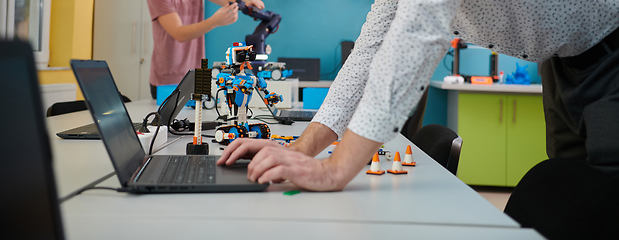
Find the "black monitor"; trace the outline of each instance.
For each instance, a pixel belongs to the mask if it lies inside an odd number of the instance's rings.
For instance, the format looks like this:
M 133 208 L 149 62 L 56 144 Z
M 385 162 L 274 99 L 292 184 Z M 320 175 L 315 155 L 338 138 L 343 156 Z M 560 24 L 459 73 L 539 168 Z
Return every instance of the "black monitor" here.
M 52 157 L 46 125 L 32 49 L 28 43 L 22 42 L 0 42 L 0 68 L 2 83 L 0 94 L 5 101 L 0 106 L 0 111 L 3 116 L 0 121 L 1 142 L 0 147 L 0 181 L 3 185 L 1 191 L 0 203 L 2 207 L 3 230 L 2 235 L 8 239 L 63 239 L 63 231 L 60 216 L 58 199 L 52 167 Z
M 277 62 L 282 62 L 286 63 L 286 69 L 292 69 L 293 73 L 289 78 L 297 78 L 301 81 L 316 81 L 320 80 L 320 59 L 316 58 L 284 58 L 280 57 Z

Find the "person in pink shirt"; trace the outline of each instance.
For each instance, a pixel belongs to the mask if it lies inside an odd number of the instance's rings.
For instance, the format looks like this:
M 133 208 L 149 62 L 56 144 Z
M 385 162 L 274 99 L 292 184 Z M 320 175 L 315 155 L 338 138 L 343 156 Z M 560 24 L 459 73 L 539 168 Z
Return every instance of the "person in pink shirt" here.
M 217 27 L 229 25 L 237 21 L 238 17 L 238 7 L 236 3 L 230 4 L 228 0 L 209 0 L 222 7 L 210 17 L 204 20 L 204 7 L 203 0 L 147 0 L 152 21 L 154 45 L 149 79 L 152 97 L 156 99 L 156 86 L 179 83 L 188 70 L 200 67 L 201 61 L 205 56 L 204 34 Z M 263 9 L 265 4 L 260 0 L 245 0 L 247 5 Z

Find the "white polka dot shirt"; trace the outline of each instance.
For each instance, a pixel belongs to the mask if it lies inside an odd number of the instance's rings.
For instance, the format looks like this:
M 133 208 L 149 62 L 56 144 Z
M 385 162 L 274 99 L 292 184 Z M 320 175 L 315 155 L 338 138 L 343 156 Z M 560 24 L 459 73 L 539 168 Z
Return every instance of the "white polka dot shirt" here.
M 322 123 L 337 133 L 340 138 L 347 128 L 361 136 L 377 142 L 387 142 L 396 136 L 429 84 L 429 79 L 449 47 L 452 34 L 470 43 L 489 48 L 496 52 L 517 57 L 529 61 L 540 62 L 554 56 L 566 57 L 578 55 L 599 42 L 619 26 L 619 1 L 533 0 L 376 0 L 367 16 L 353 51 L 336 77 L 322 106 L 312 121 Z

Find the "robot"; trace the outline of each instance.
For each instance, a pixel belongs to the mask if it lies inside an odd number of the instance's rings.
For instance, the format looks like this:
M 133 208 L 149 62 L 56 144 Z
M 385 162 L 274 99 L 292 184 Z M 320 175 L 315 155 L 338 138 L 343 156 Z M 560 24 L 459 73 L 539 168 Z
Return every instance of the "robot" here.
M 262 66 L 258 67 L 259 72 L 256 75 L 263 78 L 267 79 L 271 79 L 276 81 L 283 80 L 292 75 L 292 70 L 290 69 L 287 70 L 285 67 L 285 63 L 275 62 L 269 62 Z
M 253 46 L 253 49 L 256 55 L 251 61 L 253 73 L 257 76 L 265 79 L 278 80 L 284 80 L 292 74 L 292 70 L 286 70 L 285 63 L 275 62 L 267 62 L 268 56 L 271 52 L 271 46 L 265 44 L 265 39 L 271 34 L 275 33 L 279 28 L 279 24 L 281 21 L 281 15 L 269 11 L 265 11 L 246 5 L 244 1 L 240 0 L 235 0 L 241 12 L 251 17 L 260 22 L 252 34 L 246 35 L 245 40 L 247 46 Z M 217 74 L 226 68 L 226 62 L 214 62 L 212 70 L 214 80 Z
M 225 104 L 228 110 L 227 121 L 227 125 L 218 127 L 215 133 L 215 142 L 225 145 L 227 145 L 236 139 L 246 137 L 264 139 L 269 139 L 271 134 L 268 126 L 264 123 L 252 124 L 248 124 L 247 117 L 248 105 L 252 96 L 253 90 L 262 91 L 265 93 L 264 103 L 271 106 L 283 100 L 282 96 L 275 93 L 270 92 L 266 89 L 267 84 L 263 78 L 253 75 L 251 71 L 252 67 L 250 61 L 254 61 L 257 53 L 253 50 L 253 46 L 248 46 L 244 43 L 235 42 L 226 52 L 226 60 L 225 65 L 221 65 L 221 72 L 216 75 L 216 84 L 218 88 L 217 94 L 223 90 L 225 97 Z

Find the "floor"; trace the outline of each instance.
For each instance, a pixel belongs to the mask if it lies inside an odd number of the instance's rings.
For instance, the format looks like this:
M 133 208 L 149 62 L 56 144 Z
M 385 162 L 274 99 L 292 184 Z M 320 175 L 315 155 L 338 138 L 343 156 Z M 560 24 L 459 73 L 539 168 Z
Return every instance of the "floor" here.
M 502 187 L 498 187 L 476 186 L 470 186 L 475 190 L 483 197 L 493 205 L 501 211 L 503 211 L 508 200 L 514 188 Z

